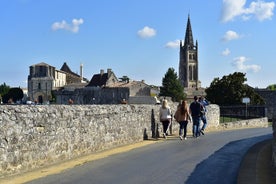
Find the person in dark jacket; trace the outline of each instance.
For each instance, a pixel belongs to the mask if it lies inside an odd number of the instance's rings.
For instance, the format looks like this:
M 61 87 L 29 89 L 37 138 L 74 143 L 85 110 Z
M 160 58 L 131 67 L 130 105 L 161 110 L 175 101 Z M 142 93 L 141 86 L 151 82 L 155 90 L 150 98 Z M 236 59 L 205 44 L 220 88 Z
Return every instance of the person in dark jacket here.
M 193 122 L 193 136 L 197 138 L 198 137 L 200 136 L 200 125 L 201 109 L 201 105 L 198 101 L 198 97 L 196 96 L 194 96 L 194 103 L 193 101 L 190 105 L 190 110 Z

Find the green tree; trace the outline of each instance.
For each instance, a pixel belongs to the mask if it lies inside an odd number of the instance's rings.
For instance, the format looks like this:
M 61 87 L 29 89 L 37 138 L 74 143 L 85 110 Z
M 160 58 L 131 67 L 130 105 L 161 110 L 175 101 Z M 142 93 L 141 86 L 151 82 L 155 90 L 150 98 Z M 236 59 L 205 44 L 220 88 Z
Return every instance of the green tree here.
M 246 84 L 245 85 L 246 77 L 245 79 L 245 74 L 240 72 L 236 72 L 227 76 L 223 76 L 222 79 L 216 78 L 212 81 L 210 87 L 206 89 L 206 98 L 213 103 L 220 105 L 237 105 L 242 104 L 242 98 L 245 97 L 249 97 L 250 99 L 251 104 L 264 104 L 264 100 L 255 92 L 253 88 Z
M 8 92 L 10 88 L 7 84 L 6 86 L 6 83 L 2 83 L 4 84 L 0 85 L 0 102 L 2 102 L 2 100 L 4 97 Z
M 12 99 L 13 103 L 14 102 L 22 100 L 23 96 L 24 96 L 23 91 L 21 88 L 10 88 L 8 92 L 8 93 L 3 95 L 3 102 L 6 103 L 10 100 L 8 99 Z
M 179 80 L 178 79 L 177 74 L 173 68 L 169 68 L 162 80 L 162 85 L 160 88 L 160 96 L 166 96 L 171 97 L 173 101 L 179 101 L 185 98 L 184 89 L 181 84 Z
M 4 84 L 0 85 L 0 94 L 2 97 L 5 93 L 6 95 L 10 89 L 11 88 L 7 85 L 5 84 L 7 83 L 2 83 Z
M 266 89 L 274 91 L 276 90 L 276 84 L 271 84 L 273 85 L 269 85 Z
M 123 77 L 119 78 L 121 82 L 129 82 L 130 78 L 127 76 L 121 76 Z

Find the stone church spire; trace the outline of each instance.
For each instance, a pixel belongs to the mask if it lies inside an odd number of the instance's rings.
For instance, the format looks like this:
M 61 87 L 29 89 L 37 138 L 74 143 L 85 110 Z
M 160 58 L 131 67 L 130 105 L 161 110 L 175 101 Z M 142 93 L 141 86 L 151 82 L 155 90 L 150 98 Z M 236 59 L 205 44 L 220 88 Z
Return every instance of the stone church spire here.
M 190 19 L 190 15 L 188 15 L 188 19 L 187 23 L 186 30 L 185 38 L 184 47 L 188 47 L 193 48 L 194 46 L 193 37 L 191 24 Z
M 198 57 L 198 43 L 196 40 L 196 45 L 194 45 L 192 30 L 191 22 L 190 19 L 190 15 L 188 15 L 188 17 L 185 36 L 184 41 L 184 43 L 180 42 L 179 71 L 179 79 L 182 85 L 185 89 L 190 91 L 192 90 L 196 90 L 201 87 L 201 82 L 199 81 L 198 72 L 198 64 L 199 66 Z

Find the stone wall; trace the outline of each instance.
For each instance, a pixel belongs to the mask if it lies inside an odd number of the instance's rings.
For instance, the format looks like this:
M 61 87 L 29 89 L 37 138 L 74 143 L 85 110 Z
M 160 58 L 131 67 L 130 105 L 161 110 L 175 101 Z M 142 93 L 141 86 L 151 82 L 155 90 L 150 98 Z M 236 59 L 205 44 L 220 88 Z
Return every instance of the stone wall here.
M 276 119 L 273 119 L 272 126 L 273 130 L 273 134 L 272 149 L 272 165 L 274 170 L 274 174 L 276 177 Z
M 0 105 L 0 177 L 7 175 L 19 173 L 70 159 L 87 154 L 141 141 L 161 133 L 161 124 L 158 117 L 160 105 L 30 105 Z M 208 108 L 207 118 L 209 123 L 207 128 L 219 128 L 219 107 L 216 105 L 209 105 Z M 178 135 L 179 124 L 173 120 L 172 127 L 172 133 Z M 178 104 L 170 104 L 174 113 Z M 188 130 L 188 134 L 191 135 L 191 123 L 189 123 Z M 159 127 L 155 132 L 155 127 Z
M 237 121 L 225 123 L 221 123 L 219 127 L 221 129 L 233 129 L 246 127 L 250 128 L 251 127 L 268 127 L 268 119 L 269 118 L 266 117 L 262 118 L 250 119 Z
M 276 119 L 276 91 L 263 89 L 255 89 L 255 90 L 265 101 L 265 105 L 267 108 L 267 116 L 269 120 Z

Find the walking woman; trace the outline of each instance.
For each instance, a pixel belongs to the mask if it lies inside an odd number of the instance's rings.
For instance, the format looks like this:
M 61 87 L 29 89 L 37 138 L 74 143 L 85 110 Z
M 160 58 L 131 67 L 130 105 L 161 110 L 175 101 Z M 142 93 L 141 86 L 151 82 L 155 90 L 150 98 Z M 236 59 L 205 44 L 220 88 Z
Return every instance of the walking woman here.
M 188 101 L 182 101 L 181 105 L 178 108 L 174 116 L 174 117 L 179 124 L 180 125 L 179 130 L 179 137 L 182 141 L 184 137 L 185 141 L 187 138 L 187 128 L 188 120 L 190 120 L 189 108 L 187 102 Z M 183 134 L 184 132 L 184 136 Z
M 159 114 L 160 122 L 162 122 L 163 128 L 163 134 L 165 139 L 168 134 L 168 130 L 171 122 L 171 110 L 167 103 L 167 101 L 165 98 L 162 102 L 162 106 L 160 108 Z

